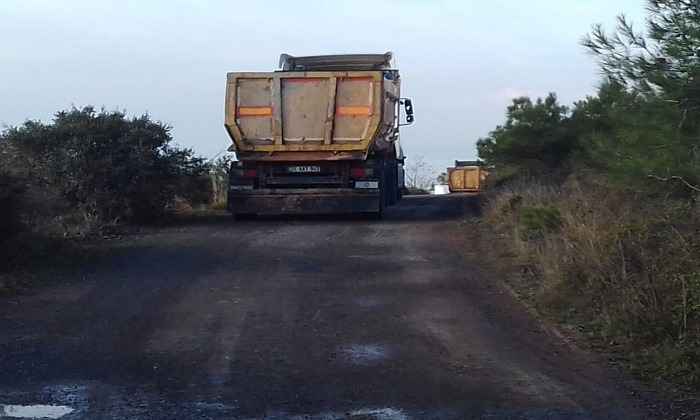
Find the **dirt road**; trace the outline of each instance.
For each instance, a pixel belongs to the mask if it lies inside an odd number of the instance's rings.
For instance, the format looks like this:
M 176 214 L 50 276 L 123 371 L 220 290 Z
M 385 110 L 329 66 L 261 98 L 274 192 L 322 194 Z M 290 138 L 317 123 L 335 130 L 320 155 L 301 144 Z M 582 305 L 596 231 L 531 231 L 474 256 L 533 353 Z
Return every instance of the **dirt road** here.
M 232 222 L 228 217 L 186 226 L 172 227 L 112 242 L 106 255 L 85 266 L 59 272 L 54 282 L 29 294 L 0 301 L 0 412 L 36 415 L 41 411 L 63 419 L 313 418 L 398 419 L 616 419 L 649 418 L 621 388 L 619 376 L 541 328 L 537 322 L 499 286 L 500 279 L 483 266 L 472 248 L 473 236 L 463 219 L 476 211 L 473 197 L 407 198 L 382 221 L 351 219 L 279 219 Z

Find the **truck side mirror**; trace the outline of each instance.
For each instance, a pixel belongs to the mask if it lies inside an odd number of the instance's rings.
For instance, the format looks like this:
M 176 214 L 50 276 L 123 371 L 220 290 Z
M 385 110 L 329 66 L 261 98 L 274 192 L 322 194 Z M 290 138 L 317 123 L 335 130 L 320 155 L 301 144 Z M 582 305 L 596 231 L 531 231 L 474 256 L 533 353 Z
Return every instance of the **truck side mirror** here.
M 410 123 L 414 122 L 413 107 L 411 99 L 406 99 L 404 103 L 405 109 L 407 116 L 407 122 Z
M 412 124 L 415 120 L 413 107 L 412 102 L 412 100 L 408 98 L 403 98 L 405 99 L 401 99 L 401 103 L 404 105 L 406 116 L 406 124 L 402 124 L 404 125 L 408 125 Z

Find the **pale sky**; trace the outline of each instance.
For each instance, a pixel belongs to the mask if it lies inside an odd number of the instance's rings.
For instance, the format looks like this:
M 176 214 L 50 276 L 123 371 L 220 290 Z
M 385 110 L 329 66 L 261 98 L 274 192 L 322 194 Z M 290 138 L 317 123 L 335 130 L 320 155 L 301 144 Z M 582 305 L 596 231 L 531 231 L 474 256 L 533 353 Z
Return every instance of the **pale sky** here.
M 643 26 L 645 0 L 355 0 L 351 1 L 129 0 L 0 0 L 0 126 L 18 125 L 28 118 L 48 121 L 57 110 L 89 105 L 136 114 L 149 113 L 153 118 L 171 124 L 176 144 L 192 148 L 205 157 L 214 157 L 231 144 L 223 127 L 223 107 L 226 73 L 230 71 L 275 71 L 280 53 L 299 55 L 394 52 L 402 77 L 402 94 L 413 98 L 417 123 L 402 130 L 402 142 L 408 158 L 422 156 L 439 172 L 458 159 L 475 159 L 475 142 L 504 120 L 505 109 L 513 96 L 542 96 L 554 90 L 565 105 L 594 92 L 599 80 L 597 65 L 578 43 L 595 22 L 612 29 L 616 15 L 623 12 Z

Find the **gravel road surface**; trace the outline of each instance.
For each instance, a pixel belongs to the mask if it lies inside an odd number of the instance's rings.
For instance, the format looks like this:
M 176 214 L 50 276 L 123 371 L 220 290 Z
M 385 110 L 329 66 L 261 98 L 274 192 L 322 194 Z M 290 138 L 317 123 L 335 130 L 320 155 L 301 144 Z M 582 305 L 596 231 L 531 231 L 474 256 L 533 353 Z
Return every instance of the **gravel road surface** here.
M 540 325 L 501 285 L 501 279 L 481 263 L 475 234 L 464 220 L 477 214 L 476 198 L 460 195 L 435 197 L 408 197 L 381 221 L 356 218 L 276 218 L 236 222 L 225 216 L 149 231 L 106 243 L 104 252 L 89 263 L 56 271 L 53 280 L 28 293 L 0 300 L 0 417 L 82 419 L 308 419 L 651 419 L 625 388 L 621 376 Z

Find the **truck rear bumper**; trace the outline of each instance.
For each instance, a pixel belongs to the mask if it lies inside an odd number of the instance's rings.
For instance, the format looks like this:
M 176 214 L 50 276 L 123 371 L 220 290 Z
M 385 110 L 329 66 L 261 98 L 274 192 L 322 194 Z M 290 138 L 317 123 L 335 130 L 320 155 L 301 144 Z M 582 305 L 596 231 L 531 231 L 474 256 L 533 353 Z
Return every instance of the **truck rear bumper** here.
M 348 214 L 353 213 L 376 212 L 380 211 L 380 194 L 378 190 L 371 190 L 365 191 L 353 189 L 272 189 L 252 191 L 229 191 L 228 208 L 232 214 L 259 214 L 263 215 L 288 214 Z

